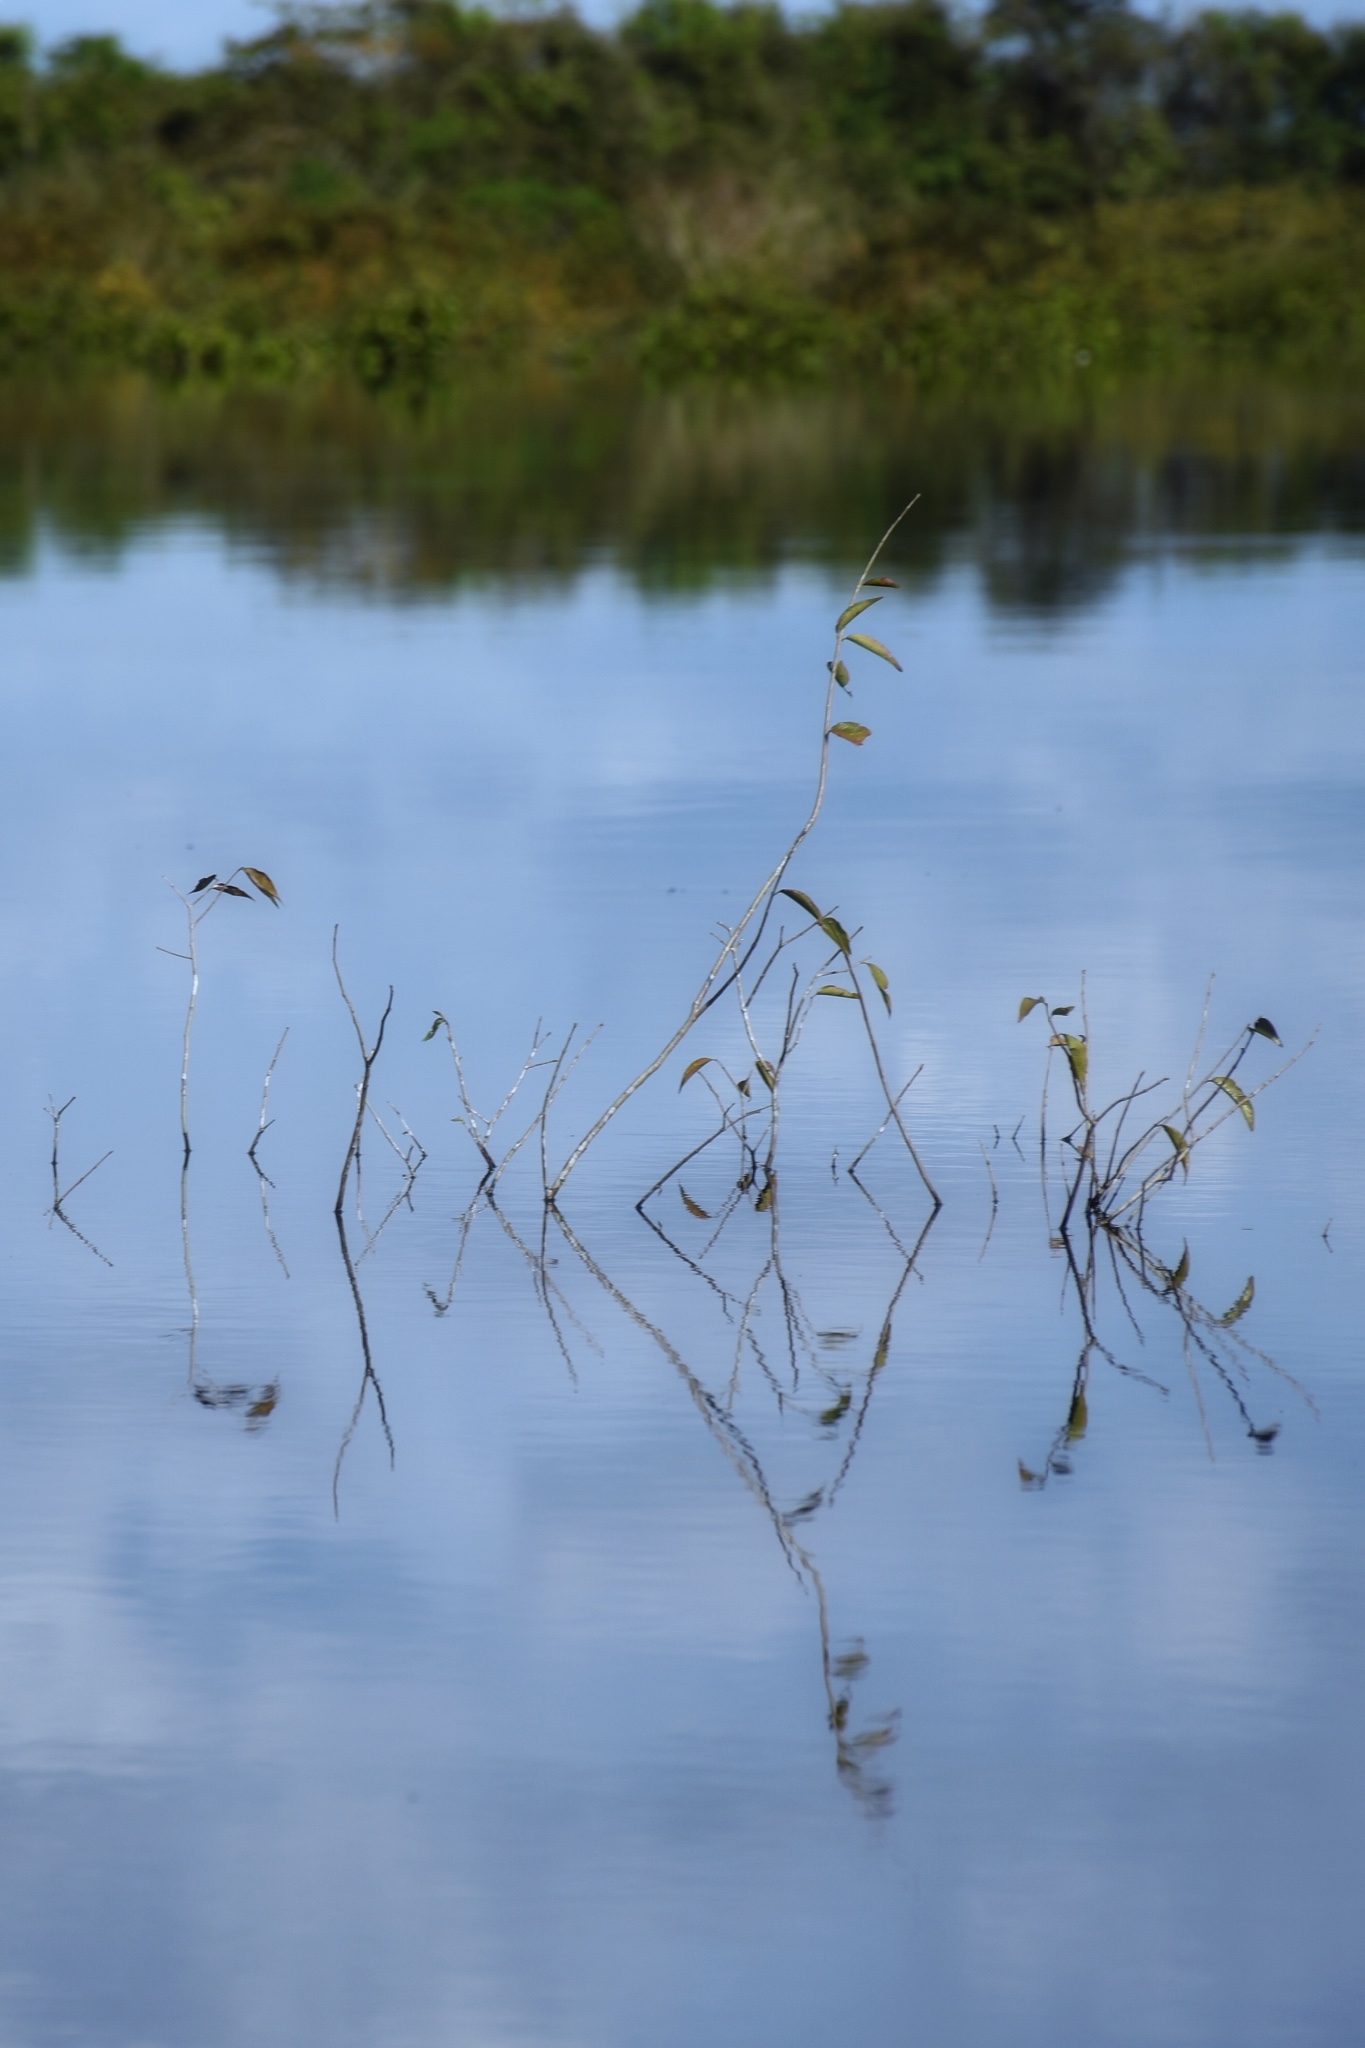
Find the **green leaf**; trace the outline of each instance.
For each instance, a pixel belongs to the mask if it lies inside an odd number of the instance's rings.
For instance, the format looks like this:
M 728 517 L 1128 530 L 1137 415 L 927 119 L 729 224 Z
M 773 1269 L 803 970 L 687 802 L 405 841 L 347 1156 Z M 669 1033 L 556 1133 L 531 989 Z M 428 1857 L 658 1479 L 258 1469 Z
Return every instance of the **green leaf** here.
M 857 1000 L 857 996 L 854 991 L 832 984 L 824 984 L 815 991 L 818 996 L 828 996 L 839 997 L 850 1000 Z
M 847 606 L 836 621 L 836 633 L 841 633 L 859 615 L 881 600 L 879 597 L 870 597 L 857 600 Z
M 1263 1036 L 1271 1040 L 1279 1047 L 1283 1042 L 1272 1023 L 1264 1016 L 1259 1016 L 1249 1028 L 1252 1032 Z
M 884 588 L 900 588 L 895 580 L 885 576 L 875 576 L 864 578 L 860 587 L 867 588 L 875 587 Z
M 1065 1050 L 1077 1089 L 1082 1091 L 1085 1086 L 1088 1062 L 1086 1042 L 1082 1037 L 1067 1033 L 1055 1034 L 1049 1043 Z
M 1045 1006 L 1045 999 L 1040 997 L 1024 997 L 1020 1002 L 1017 1015 L 1017 1021 L 1023 1021 L 1036 1007 Z
M 822 918 L 822 914 L 810 896 L 801 891 L 790 888 L 784 888 L 779 892 L 799 904 L 818 925 Z
M 830 671 L 838 685 L 846 691 L 849 687 L 849 673 L 845 664 L 841 660 L 828 664 Z
M 708 1221 L 711 1214 L 690 1198 L 680 1184 L 679 1190 L 684 1207 L 691 1216 Z
M 1223 1090 L 1238 1107 L 1249 1129 L 1254 1130 L 1255 1121 L 1253 1104 L 1239 1085 L 1231 1077 L 1215 1075 L 1211 1077 L 1213 1084 Z
M 892 1002 L 889 989 L 889 981 L 883 969 L 874 961 L 868 960 L 866 964 L 881 995 L 888 1015 L 892 1014 Z
M 1236 1301 L 1220 1320 L 1223 1327 L 1230 1327 L 1237 1323 L 1254 1302 L 1255 1288 L 1254 1276 L 1250 1276 Z
M 899 672 L 903 672 L 901 663 L 883 643 L 871 636 L 859 633 L 852 633 L 847 636 L 850 644 L 858 646 L 886 661 Z
M 1188 1246 L 1186 1243 L 1181 1258 L 1172 1274 L 1170 1284 L 1172 1289 L 1177 1291 L 1182 1288 L 1189 1275 L 1190 1261 Z
M 1184 1134 L 1172 1125 L 1163 1124 L 1162 1128 L 1170 1140 L 1178 1157 L 1183 1160 L 1187 1157 L 1190 1149 L 1188 1142 Z
M 760 1058 L 755 1063 L 757 1071 L 770 1091 L 774 1091 L 776 1084 L 776 1071 L 767 1060 Z
M 684 1070 L 679 1083 L 679 1091 L 697 1073 L 706 1065 L 710 1063 L 712 1056 L 703 1056 L 693 1059 Z
M 433 1023 L 421 1042 L 425 1043 L 434 1038 L 441 1027 L 449 1028 L 448 1021 L 443 1014 L 438 1011 L 434 1015 Z
M 851 950 L 851 942 L 847 933 L 837 919 L 832 914 L 819 918 L 819 927 L 832 942 L 848 957 Z
M 281 901 L 274 883 L 264 871 L 248 866 L 243 866 L 242 871 L 257 890 L 277 907 L 281 907 Z
M 1076 1006 L 1069 1004 L 1055 1007 L 1048 1013 L 1054 1018 L 1067 1016 L 1071 1014 Z
M 1084 1438 L 1088 1424 L 1088 1413 L 1084 1389 L 1076 1393 L 1071 1404 L 1065 1430 L 1065 1434 L 1067 1442 L 1075 1442 Z
M 859 747 L 871 736 L 870 729 L 859 723 L 852 721 L 839 721 L 829 728 L 830 734 Z
M 835 1403 L 822 1412 L 819 1418 L 821 1426 L 828 1428 L 837 1424 L 850 1407 L 852 1398 L 851 1389 L 845 1388 L 839 1395 Z

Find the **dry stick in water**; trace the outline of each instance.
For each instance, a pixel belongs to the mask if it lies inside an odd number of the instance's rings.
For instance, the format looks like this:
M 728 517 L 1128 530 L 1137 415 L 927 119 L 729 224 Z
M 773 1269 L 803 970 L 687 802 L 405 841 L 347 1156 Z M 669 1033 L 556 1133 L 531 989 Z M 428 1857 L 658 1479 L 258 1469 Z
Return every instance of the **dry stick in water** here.
M 654 1059 L 614 1098 L 576 1145 L 547 1189 L 547 1199 L 552 1205 L 582 1157 L 626 1103 L 662 1068 L 710 1005 L 730 983 L 722 980 L 728 965 L 732 981 L 735 969 L 745 965 L 760 941 L 773 898 L 798 851 L 821 816 L 827 787 L 830 739 L 840 654 L 847 626 L 837 630 L 824 703 L 816 789 L 809 814 L 775 867 L 729 934 L 681 1022 Z M 917 500 L 912 499 L 886 530 L 860 576 L 853 597 L 865 586 L 889 541 Z M 742 958 L 741 942 L 757 918 L 759 926 Z
M 355 1123 L 342 1166 L 334 1213 L 340 1221 L 352 1161 L 358 1157 L 372 1071 L 382 1046 L 385 1029 L 393 1006 L 394 990 L 391 984 L 372 1049 L 367 1047 L 363 1030 L 341 974 L 337 952 L 339 927 L 335 925 L 332 946 L 332 960 L 339 989 L 354 1027 L 362 1058 L 362 1077 L 357 1089 L 357 1111 Z M 343 1242 L 343 1252 L 350 1270 L 349 1253 Z

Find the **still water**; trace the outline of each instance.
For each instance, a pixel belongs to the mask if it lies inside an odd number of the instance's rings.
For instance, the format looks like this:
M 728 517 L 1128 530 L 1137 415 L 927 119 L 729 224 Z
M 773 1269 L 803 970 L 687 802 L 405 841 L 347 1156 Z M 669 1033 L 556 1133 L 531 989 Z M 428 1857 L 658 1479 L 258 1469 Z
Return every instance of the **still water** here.
M 806 2048 L 806 2044 L 1349 2044 L 1365 2009 L 1365 1488 L 1362 1298 L 1365 406 L 1324 393 L 1159 391 L 927 411 L 903 393 L 800 398 L 492 392 L 412 413 L 346 399 L 154 399 L 132 386 L 0 403 L 4 835 L 0 1592 L 0 2042 L 134 2048 Z M 548 1121 L 551 1169 L 680 1019 L 712 953 L 808 807 L 833 622 L 878 531 L 916 490 L 875 625 L 905 667 L 849 658 L 863 747 L 835 746 L 826 812 L 788 878 L 841 918 L 890 980 L 883 1057 L 943 1206 L 936 1218 L 894 1132 L 846 1172 L 885 1114 L 853 1004 L 818 1001 L 785 1077 L 777 1202 L 737 1201 L 734 1138 L 634 1205 L 716 1122 L 687 1058 L 711 1053 L 758 1085 L 737 1014 L 721 1003 L 589 1152 L 547 1225 L 534 1136 L 486 1203 L 438 1010 L 451 1021 L 475 1105 L 496 1108 L 536 1031 L 594 1037 Z M 1064 1076 L 1053 1066 L 1044 1196 L 1038 1124 L 1047 1035 L 1020 997 L 1086 1004 L 1091 1081 L 1107 1097 L 1167 1074 L 1176 1107 L 1212 973 L 1211 1049 L 1266 1015 L 1243 1074 L 1312 1048 L 1148 1205 L 1145 1270 L 1106 1251 L 1083 1304 L 1057 1230 Z M 202 926 L 184 1176 L 178 1098 L 188 973 L 179 889 L 249 862 L 272 875 L 284 902 L 222 898 Z M 332 1215 L 361 1062 L 330 960 L 332 933 L 367 1044 L 394 989 L 343 1240 Z

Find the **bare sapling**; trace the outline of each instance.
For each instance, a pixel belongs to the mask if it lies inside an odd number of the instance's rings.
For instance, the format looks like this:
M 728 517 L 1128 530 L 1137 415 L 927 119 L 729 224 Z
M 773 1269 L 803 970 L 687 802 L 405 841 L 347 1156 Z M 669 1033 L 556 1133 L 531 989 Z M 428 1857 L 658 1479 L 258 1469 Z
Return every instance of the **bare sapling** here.
M 113 1262 L 71 1221 L 63 1206 L 69 1197 L 103 1165 L 112 1154 L 112 1148 L 95 1161 L 93 1165 L 66 1186 L 62 1187 L 59 1157 L 62 1119 L 77 1099 L 72 1096 L 58 1108 L 49 1096 L 46 1112 L 52 1121 L 52 1149 L 50 1162 L 53 1194 L 49 1215 L 57 1219 L 105 1264 L 111 1267 Z
M 713 1005 L 733 987 L 744 1003 L 743 978 L 752 968 L 754 985 L 768 973 L 776 955 L 760 960 L 768 924 L 792 863 L 822 814 L 828 786 L 831 741 L 835 739 L 860 748 L 870 736 L 869 728 L 852 719 L 834 719 L 837 693 L 851 690 L 851 677 L 843 654 L 854 646 L 901 670 L 900 661 L 881 641 L 853 626 L 895 586 L 893 579 L 873 573 L 889 541 L 913 504 L 913 499 L 888 527 L 857 580 L 850 600 L 835 621 L 833 650 L 828 663 L 812 802 L 806 817 L 735 924 L 723 931 L 720 947 L 683 1016 L 659 1051 L 607 1106 L 578 1141 L 546 1187 L 547 1200 L 554 1204 L 572 1172 L 608 1125 L 640 1089 L 657 1074 Z M 849 945 L 833 941 L 854 986 L 837 991 L 860 1002 L 884 1089 L 888 1086 L 865 1003 L 860 996 Z M 816 923 L 833 939 L 830 923 L 805 899 Z M 939 1201 L 916 1155 L 916 1163 L 936 1208 Z M 770 1056 L 755 1054 L 776 1072 Z M 766 1087 L 769 1079 L 762 1066 L 757 1069 Z M 894 1118 L 905 1136 L 897 1109 Z
M 1040 1125 L 1044 1180 L 1046 1190 L 1048 1084 L 1054 1055 L 1062 1058 L 1077 1120 L 1063 1135 L 1065 1202 L 1058 1229 L 1065 1236 L 1074 1219 L 1111 1228 L 1130 1215 L 1140 1236 L 1147 1200 L 1179 1173 L 1188 1180 L 1195 1151 L 1231 1118 L 1240 1117 L 1250 1132 L 1255 1128 L 1255 1100 L 1305 1054 L 1317 1033 L 1271 1072 L 1249 1084 L 1238 1076 L 1259 1040 L 1283 1045 L 1273 1023 L 1260 1014 L 1212 1061 L 1203 1060 L 1212 989 L 1210 981 L 1188 1070 L 1178 1097 L 1152 1115 L 1150 1098 L 1172 1085 L 1167 1075 L 1151 1081 L 1140 1071 L 1130 1089 L 1099 1106 L 1093 1093 L 1092 1046 L 1083 978 L 1080 1001 L 1080 1031 L 1067 1027 L 1077 1005 L 1051 1006 L 1041 995 L 1022 998 L 1017 1021 L 1041 1011 L 1048 1038 Z M 1139 1104 L 1144 1106 L 1130 1127 L 1130 1116 Z
M 188 892 L 181 891 L 174 883 L 167 883 L 184 908 L 187 922 L 187 950 L 184 954 L 165 947 L 157 950 L 187 961 L 190 969 L 190 988 L 183 1035 L 180 1110 L 184 1157 L 187 1161 L 191 1151 L 188 1117 L 188 1079 L 192 1036 L 200 983 L 198 948 L 198 929 L 225 896 L 254 901 L 249 890 L 238 886 L 236 876 L 244 876 L 256 892 L 278 908 L 282 901 L 270 876 L 258 867 L 238 866 L 225 880 L 212 873 L 202 876 Z

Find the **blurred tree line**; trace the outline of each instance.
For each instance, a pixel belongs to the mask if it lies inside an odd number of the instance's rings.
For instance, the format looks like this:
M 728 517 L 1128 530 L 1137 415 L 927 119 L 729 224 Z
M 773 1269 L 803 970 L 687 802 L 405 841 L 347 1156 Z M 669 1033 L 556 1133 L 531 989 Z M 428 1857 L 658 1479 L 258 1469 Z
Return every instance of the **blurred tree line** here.
M 1143 333 L 1312 334 L 1355 345 L 1365 273 L 1365 25 L 1318 31 L 1293 14 L 1208 11 L 1178 26 L 1136 14 L 1120 0 L 999 0 L 973 18 L 933 0 L 877 0 L 797 21 L 770 5 L 651 0 L 610 30 L 591 29 L 569 11 L 497 15 L 440 0 L 363 0 L 365 4 L 285 9 L 272 33 L 229 47 L 217 67 L 186 76 L 133 59 L 112 36 L 79 36 L 38 57 L 25 29 L 0 28 L 0 362 L 67 346 L 211 368 L 340 350 L 374 382 L 430 370 L 471 350 L 493 357 L 534 343 L 565 355 L 629 346 L 661 361 L 817 367 L 842 352 L 889 361 L 973 351 L 984 362 L 1017 348 L 1121 350 Z

